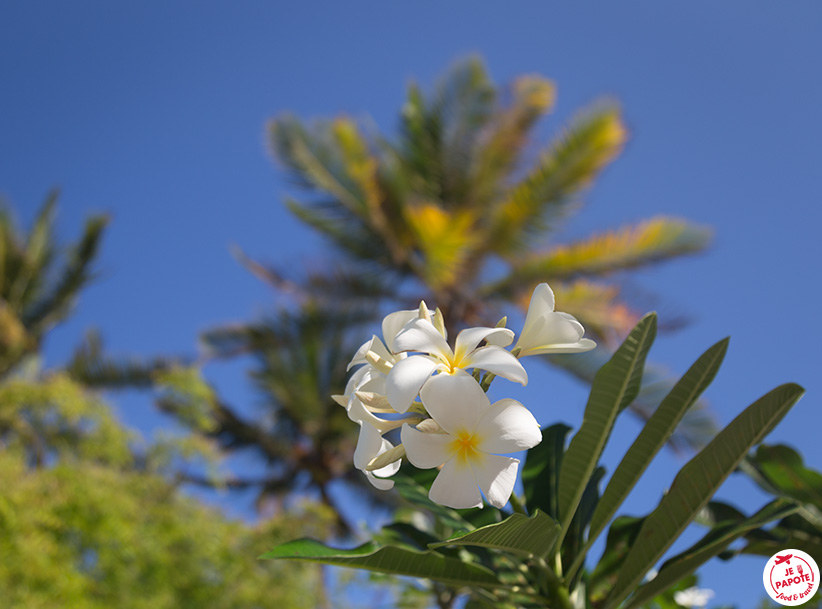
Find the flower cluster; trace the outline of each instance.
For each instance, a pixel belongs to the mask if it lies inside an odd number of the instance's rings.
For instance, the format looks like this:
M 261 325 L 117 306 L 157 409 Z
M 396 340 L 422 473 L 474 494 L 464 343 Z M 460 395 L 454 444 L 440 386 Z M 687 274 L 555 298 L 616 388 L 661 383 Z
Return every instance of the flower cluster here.
M 332 396 L 346 409 L 350 419 L 361 426 L 353 462 L 375 487 L 385 490 L 394 486 L 389 478 L 398 471 L 403 458 L 421 469 L 440 468 L 428 495 L 433 502 L 455 508 L 482 507 L 482 492 L 489 504 L 502 508 L 508 501 L 514 488 L 519 460 L 505 455 L 530 448 L 542 441 L 539 426 L 532 414 L 518 401 L 504 398 L 492 404 L 486 394 L 488 384 L 497 376 L 525 385 L 529 377 L 518 359 L 529 355 L 586 351 L 596 347 L 594 342 L 583 337 L 583 327 L 572 315 L 554 311 L 554 296 L 548 284 L 540 284 L 534 291 L 521 335 L 511 352 L 505 349 L 514 342 L 515 333 L 504 327 L 474 327 L 460 331 L 451 348 L 440 310 L 432 313 L 423 302 L 417 310 L 396 311 L 387 316 L 382 323 L 382 340 L 375 335 L 360 347 L 348 367 L 360 366 L 349 379 L 344 395 Z M 383 436 L 392 429 L 400 429 L 401 444 L 395 446 Z

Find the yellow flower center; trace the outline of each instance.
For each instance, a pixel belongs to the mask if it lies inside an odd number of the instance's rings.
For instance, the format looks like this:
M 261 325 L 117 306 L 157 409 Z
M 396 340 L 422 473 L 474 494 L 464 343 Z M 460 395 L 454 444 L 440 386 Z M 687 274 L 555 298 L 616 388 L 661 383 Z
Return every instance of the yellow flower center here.
M 461 351 L 463 350 L 459 350 L 452 355 L 448 354 L 444 354 L 440 357 L 448 367 L 447 374 L 454 374 L 456 370 L 461 368 L 462 360 L 465 359 L 466 354 Z
M 467 431 L 462 431 L 455 435 L 451 445 L 452 450 L 456 453 L 457 458 L 462 461 L 468 461 L 476 458 L 478 451 L 476 447 L 479 442 L 479 438 L 475 435 Z

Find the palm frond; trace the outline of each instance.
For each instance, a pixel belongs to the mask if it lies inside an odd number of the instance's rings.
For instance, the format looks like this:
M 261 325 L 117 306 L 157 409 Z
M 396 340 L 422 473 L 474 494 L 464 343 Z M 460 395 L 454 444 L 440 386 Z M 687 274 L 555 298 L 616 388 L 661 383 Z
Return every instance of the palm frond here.
M 41 333 L 47 326 L 55 324 L 66 316 L 74 298 L 78 293 L 93 277 L 91 266 L 98 252 L 103 232 L 108 222 L 107 216 L 96 216 L 87 220 L 81 240 L 70 250 L 67 262 L 52 286 L 23 312 L 21 319 L 26 327 L 33 328 L 35 333 Z
M 368 216 L 368 197 L 374 195 L 367 187 L 363 188 L 364 183 L 368 184 L 367 176 L 362 167 L 361 157 L 364 153 L 361 144 L 351 145 L 356 138 L 356 130 L 345 120 L 319 122 L 307 128 L 295 117 L 287 115 L 269 122 L 268 131 L 273 155 L 289 170 L 293 179 L 300 185 L 308 189 L 332 195 L 337 202 L 354 215 L 364 219 Z M 348 157 L 353 151 L 355 159 Z M 339 134 L 343 136 L 341 145 Z
M 657 217 L 637 224 L 595 235 L 584 240 L 552 248 L 546 252 L 539 252 L 524 257 L 513 264 L 509 276 L 497 285 L 495 289 L 503 291 L 512 285 L 531 284 L 541 281 L 559 281 L 588 276 L 598 276 L 660 262 L 664 260 L 702 251 L 709 244 L 712 233 L 710 229 L 679 219 L 663 217 Z
M 144 358 L 130 357 L 113 357 L 106 354 L 102 340 L 98 332 L 89 331 L 83 341 L 74 352 L 65 369 L 70 377 L 88 387 L 111 389 L 122 389 L 126 388 L 149 389 L 155 386 L 160 375 L 186 364 L 185 360 L 165 357 Z
M 518 77 L 513 83 L 510 104 L 499 109 L 480 136 L 471 178 L 474 204 L 485 208 L 502 196 L 509 175 L 517 168 L 523 150 L 528 142 L 528 136 L 538 120 L 550 111 L 553 106 L 556 96 L 554 84 L 549 80 L 535 75 Z
M 611 162 L 621 150 L 627 135 L 618 110 L 612 106 L 588 112 L 574 122 L 549 148 L 540 158 L 524 179 L 512 187 L 508 196 L 499 204 L 494 212 L 490 226 L 489 241 L 501 255 L 523 250 L 528 244 L 528 239 L 545 231 L 568 211 L 569 205 L 579 193 L 591 183 L 605 165 Z
M 434 95 L 428 100 L 417 85 L 409 87 L 408 98 L 402 112 L 402 139 L 399 149 L 405 170 L 410 177 L 410 187 L 421 198 L 434 201 L 449 209 L 470 203 L 473 186 L 472 171 L 479 138 L 495 111 L 496 90 L 490 80 L 483 64 L 479 59 L 473 58 L 456 64 L 438 84 Z
M 423 281 L 435 290 L 454 285 L 459 279 L 477 241 L 477 236 L 474 230 L 475 218 L 471 212 L 457 210 L 450 212 L 433 203 L 421 203 L 406 209 L 406 219 L 415 236 L 422 259 L 420 266 Z

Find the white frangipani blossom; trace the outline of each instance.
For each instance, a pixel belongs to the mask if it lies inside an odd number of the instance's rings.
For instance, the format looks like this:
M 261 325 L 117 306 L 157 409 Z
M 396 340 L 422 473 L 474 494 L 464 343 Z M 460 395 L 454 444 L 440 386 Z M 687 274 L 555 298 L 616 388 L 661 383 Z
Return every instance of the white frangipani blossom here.
M 596 343 L 591 339 L 583 338 L 584 328 L 571 314 L 554 311 L 555 303 L 553 292 L 547 283 L 541 283 L 534 290 L 521 334 L 515 346 L 519 351 L 518 357 L 549 353 L 572 353 L 588 351 L 596 347 Z
M 527 385 L 527 373 L 515 356 L 502 348 L 513 342 L 514 332 L 505 328 L 474 327 L 463 330 L 457 335 L 454 350 L 449 346 L 444 337 L 430 321 L 418 318 L 408 322 L 393 342 L 397 351 L 416 351 L 425 355 L 413 355 L 396 362 L 391 369 L 386 380 L 386 394 L 392 407 L 399 412 L 405 412 L 435 372 L 445 376 L 456 374 L 470 368 L 480 369 L 522 384 Z M 477 347 L 484 340 L 492 344 L 482 347 Z
M 365 474 L 371 484 L 381 490 L 390 490 L 394 485 L 393 481 L 383 479 L 394 475 L 399 469 L 401 464 L 399 460 L 373 471 L 366 469 L 371 461 L 394 447 L 390 442 L 384 439 L 379 431 L 367 423 L 361 422 L 358 441 L 354 456 L 354 466 Z
M 443 433 L 424 433 L 406 424 L 402 428 L 401 436 L 408 460 L 417 467 L 427 469 L 442 466 L 429 492 L 429 498 L 434 502 L 457 509 L 483 506 L 480 488 L 491 505 L 501 508 L 508 502 L 514 486 L 519 460 L 499 454 L 516 452 L 536 446 L 542 438 L 538 423 L 527 409 L 514 399 L 502 399 L 492 404 L 476 380 L 464 371 L 455 368 L 453 374 L 438 374 L 426 382 L 420 394 L 424 407 L 441 429 Z
M 674 593 L 674 601 L 681 606 L 690 609 L 700 609 L 706 607 L 708 603 L 715 595 L 714 591 L 710 589 L 701 589 L 697 587 L 691 587 L 684 590 L 678 591 Z

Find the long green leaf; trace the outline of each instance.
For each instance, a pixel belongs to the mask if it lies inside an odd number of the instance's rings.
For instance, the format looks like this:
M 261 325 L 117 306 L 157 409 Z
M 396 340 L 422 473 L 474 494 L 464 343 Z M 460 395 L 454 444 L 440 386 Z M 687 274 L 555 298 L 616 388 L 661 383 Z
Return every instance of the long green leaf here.
M 800 502 L 810 504 L 822 510 L 822 474 L 806 467 L 800 454 L 790 447 L 783 445 L 775 445 L 769 446 L 763 445 L 758 448 L 753 461 L 770 483 L 780 494 L 790 497 Z
M 619 570 L 631 546 L 634 542 L 644 521 L 645 517 L 620 516 L 615 519 L 608 531 L 606 546 L 587 582 L 589 597 L 594 605 L 598 605 L 605 599 L 616 582 Z
M 592 516 L 600 498 L 599 483 L 605 475 L 606 471 L 604 467 L 600 466 L 595 469 L 584 491 L 580 502 L 569 528 L 561 549 L 562 564 L 567 565 L 575 565 L 567 570 L 565 579 L 570 591 L 574 590 L 582 575 L 581 571 L 577 570 L 577 565 L 581 564 L 589 546 L 585 541 L 585 532 L 589 525 Z
M 442 542 L 431 544 L 429 548 L 436 548 L 449 545 L 457 545 L 476 546 L 496 549 L 529 557 L 533 556 L 544 557 L 552 550 L 559 533 L 559 524 L 547 515 L 537 510 L 531 518 L 517 512 L 502 522 L 482 527 L 464 535 Z
M 672 390 L 663 400 L 626 453 L 607 485 L 592 517 L 589 535 L 589 540 L 594 540 L 608 523 L 655 456 L 664 445 L 686 412 L 695 402 L 713 380 L 722 362 L 730 339 L 726 338 L 707 350 L 693 365 L 677 383 Z
M 792 513 L 797 510 L 797 506 L 790 501 L 779 499 L 768 504 L 751 517 L 737 522 L 725 523 L 714 528 L 692 547 L 665 562 L 654 579 L 639 588 L 631 598 L 625 609 L 630 609 L 643 604 L 677 583 L 684 577 L 693 573 L 703 564 L 720 553 L 734 541 L 746 533 Z
M 580 430 L 573 438 L 563 460 L 559 483 L 559 502 L 562 528 L 561 539 L 565 535 L 584 491 L 602 453 L 618 413 L 630 404 L 639 391 L 645 360 L 655 336 L 657 323 L 656 313 L 648 313 L 636 326 L 606 365 L 596 374 Z
M 651 569 L 709 500 L 722 483 L 735 469 L 748 452 L 765 437 L 803 395 L 804 390 L 796 384 L 787 384 L 774 389 L 748 407 L 715 437 L 713 441 L 685 465 L 675 478 L 669 491 L 646 520 L 636 542 L 627 556 L 616 584 L 606 605 L 606 609 L 619 605 L 637 586 L 646 572 Z
M 552 426 L 542 431 L 542 442 L 536 446 L 528 450 L 522 473 L 523 485 L 525 490 L 526 504 L 531 513 L 538 508 L 555 519 L 559 519 L 558 490 L 558 479 L 565 447 L 565 439 L 571 428 L 560 423 Z
M 432 579 L 454 586 L 498 587 L 502 585 L 491 570 L 476 564 L 471 564 L 430 551 L 421 552 L 389 546 L 379 547 L 371 542 L 350 550 L 330 548 L 315 540 L 301 539 L 281 545 L 259 557 L 265 559 L 291 559 L 356 568 L 390 574 Z

